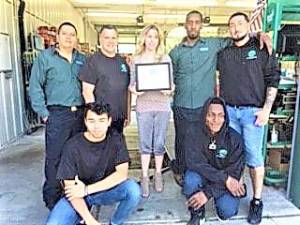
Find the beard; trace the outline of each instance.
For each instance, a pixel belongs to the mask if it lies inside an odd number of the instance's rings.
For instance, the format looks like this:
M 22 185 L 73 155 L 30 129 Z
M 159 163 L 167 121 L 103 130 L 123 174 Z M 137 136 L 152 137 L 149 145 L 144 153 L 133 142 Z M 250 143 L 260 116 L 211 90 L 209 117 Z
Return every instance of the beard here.
M 191 40 L 194 40 L 198 38 L 199 36 L 199 31 L 198 33 L 192 34 L 188 34 L 188 38 Z
M 246 34 L 240 37 L 236 38 L 233 38 L 232 36 L 233 41 L 236 42 L 242 41 L 245 37 L 246 39 L 247 34 L 248 35 L 246 32 Z

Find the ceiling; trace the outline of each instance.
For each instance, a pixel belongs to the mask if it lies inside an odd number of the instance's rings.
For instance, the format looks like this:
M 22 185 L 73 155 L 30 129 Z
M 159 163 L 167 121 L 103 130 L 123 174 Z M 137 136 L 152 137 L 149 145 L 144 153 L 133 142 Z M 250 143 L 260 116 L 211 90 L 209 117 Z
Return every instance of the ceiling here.
M 94 25 L 98 28 L 103 24 L 116 24 L 121 34 L 136 32 L 137 28 L 143 27 L 146 24 L 150 24 L 154 23 L 160 25 L 165 31 L 169 31 L 174 28 L 183 23 L 185 19 L 185 14 L 191 10 L 198 10 L 202 12 L 204 16 L 210 16 L 210 22 L 209 26 L 223 26 L 227 24 L 228 17 L 233 13 L 237 11 L 242 11 L 250 14 L 254 8 L 257 0 L 176 0 L 69 0 L 73 6 L 82 12 L 90 23 Z M 143 23 L 139 24 L 137 22 L 137 17 L 142 15 Z

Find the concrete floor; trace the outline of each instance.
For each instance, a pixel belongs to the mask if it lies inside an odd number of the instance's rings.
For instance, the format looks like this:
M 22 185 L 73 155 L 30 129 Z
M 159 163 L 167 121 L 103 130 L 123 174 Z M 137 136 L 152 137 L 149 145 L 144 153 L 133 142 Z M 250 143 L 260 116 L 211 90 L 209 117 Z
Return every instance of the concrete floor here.
M 41 186 L 43 179 L 43 166 L 44 150 L 43 129 L 41 129 L 29 136 L 25 136 L 12 145 L 0 152 L 0 225 L 43 225 L 49 212 L 44 206 L 41 195 Z M 189 217 L 180 188 L 174 183 L 171 172 L 164 173 L 165 185 L 165 191 L 159 194 L 152 191 L 150 196 L 147 200 L 143 200 L 134 214 L 129 219 L 128 224 L 185 224 Z M 263 221 L 260 225 L 300 225 L 300 210 L 286 199 L 284 189 L 276 189 L 272 187 L 265 187 L 263 192 L 264 206 Z M 247 224 L 246 219 L 251 189 L 247 198 L 241 201 L 239 214 L 227 223 L 230 225 L 242 225 Z M 207 206 L 206 225 L 215 225 L 220 224 L 215 217 L 215 212 L 211 201 Z M 131 148 L 136 147 L 136 131 L 133 127 L 130 131 L 126 130 L 128 147 Z M 113 207 L 102 207 L 99 219 L 104 225 L 111 214 Z M 168 141 L 168 148 L 172 157 L 174 156 L 173 147 L 173 130 L 169 128 Z M 134 176 L 138 173 L 132 170 L 130 175 Z M 249 180 L 246 175 L 247 183 Z

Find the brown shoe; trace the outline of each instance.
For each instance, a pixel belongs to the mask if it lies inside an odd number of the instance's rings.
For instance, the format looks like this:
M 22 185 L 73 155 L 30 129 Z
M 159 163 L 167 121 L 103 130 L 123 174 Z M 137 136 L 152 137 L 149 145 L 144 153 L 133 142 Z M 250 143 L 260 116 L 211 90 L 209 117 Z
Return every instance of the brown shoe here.
M 142 197 L 147 198 L 148 198 L 150 194 L 149 187 L 149 177 L 142 177 L 141 180 L 142 193 Z
M 154 188 L 156 192 L 162 192 L 164 187 L 162 174 L 160 173 L 155 173 L 154 180 Z

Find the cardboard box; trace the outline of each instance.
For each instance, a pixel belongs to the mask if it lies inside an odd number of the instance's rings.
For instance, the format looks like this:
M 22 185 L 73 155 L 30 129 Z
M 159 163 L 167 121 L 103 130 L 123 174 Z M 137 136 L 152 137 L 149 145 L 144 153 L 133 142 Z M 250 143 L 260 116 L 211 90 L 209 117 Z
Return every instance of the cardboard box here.
M 284 149 L 270 149 L 268 150 L 268 154 L 267 165 L 272 168 L 283 172 L 284 171 L 288 171 L 289 167 L 289 157 L 290 149 L 286 149 L 286 148 Z

